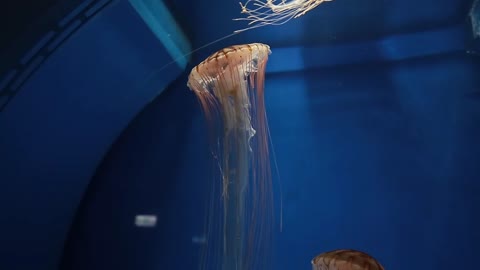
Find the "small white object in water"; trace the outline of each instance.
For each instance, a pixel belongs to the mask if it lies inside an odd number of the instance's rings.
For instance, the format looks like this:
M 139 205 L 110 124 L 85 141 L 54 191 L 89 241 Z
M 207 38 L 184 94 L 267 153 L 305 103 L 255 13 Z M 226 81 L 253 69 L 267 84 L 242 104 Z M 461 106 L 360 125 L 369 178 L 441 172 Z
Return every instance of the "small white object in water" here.
M 205 244 L 206 242 L 206 236 L 204 235 L 200 235 L 202 236 L 193 236 L 192 239 L 192 243 L 197 244 Z
M 157 216 L 155 215 L 136 215 L 135 218 L 135 225 L 138 227 L 155 227 L 157 222 Z

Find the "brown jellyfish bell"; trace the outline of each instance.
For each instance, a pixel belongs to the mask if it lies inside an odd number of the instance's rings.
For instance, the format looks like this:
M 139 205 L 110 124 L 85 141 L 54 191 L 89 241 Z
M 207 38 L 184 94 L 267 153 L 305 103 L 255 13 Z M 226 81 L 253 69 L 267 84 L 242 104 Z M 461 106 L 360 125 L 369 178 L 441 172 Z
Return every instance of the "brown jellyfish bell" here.
M 209 265 L 203 267 L 209 270 L 216 269 L 231 270 L 266 269 L 261 265 L 267 263 L 268 246 L 270 242 L 273 211 L 273 196 L 269 154 L 268 128 L 264 100 L 264 91 L 265 71 L 268 57 L 271 52 L 269 46 L 261 43 L 231 46 L 216 52 L 192 69 L 187 85 L 196 95 L 201 105 L 209 127 L 213 157 L 219 168 L 221 181 L 213 183 L 223 187 L 213 199 L 215 205 L 221 204 L 220 210 L 211 215 L 209 223 L 220 223 L 220 225 L 209 224 L 207 231 L 207 245 L 214 246 L 218 241 L 216 251 L 209 250 L 206 256 L 215 258 L 205 259 Z M 215 209 L 214 205 L 210 209 Z
M 264 1 L 260 0 L 247 0 L 244 5 L 241 1 L 240 3 L 241 9 L 241 13 L 246 15 L 246 17 L 233 19 L 239 21 L 247 21 L 249 26 L 243 29 L 237 30 L 233 33 L 237 33 L 255 28 L 268 25 L 280 25 L 285 23 L 294 18 L 297 18 L 304 15 L 311 10 L 315 8 L 322 3 L 331 1 L 333 0 L 268 0 Z
M 354 250 L 343 249 L 341 250 L 336 250 L 323 253 L 319 255 L 312 259 L 312 270 L 384 270 L 383 266 L 375 259 L 371 256 L 363 252 Z

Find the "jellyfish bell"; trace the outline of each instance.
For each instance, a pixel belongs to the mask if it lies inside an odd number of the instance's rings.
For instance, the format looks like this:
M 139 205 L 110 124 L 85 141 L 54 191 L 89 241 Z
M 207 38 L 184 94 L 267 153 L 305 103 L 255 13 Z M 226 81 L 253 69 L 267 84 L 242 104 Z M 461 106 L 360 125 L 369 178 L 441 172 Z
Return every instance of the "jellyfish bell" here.
M 217 250 L 210 251 L 208 256 L 213 256 L 214 265 L 203 266 L 207 269 L 216 269 L 219 263 L 222 270 L 245 269 L 265 269 L 268 258 L 268 245 L 271 239 L 271 228 L 273 213 L 273 196 L 268 148 L 268 128 L 264 100 L 264 86 L 266 63 L 271 52 L 269 46 L 261 43 L 252 43 L 227 47 L 214 53 L 191 70 L 187 85 L 197 96 L 209 125 L 212 151 L 219 168 L 222 188 L 218 198 L 213 194 L 214 204 L 221 204 L 220 211 L 215 212 L 210 222 L 222 224 L 214 227 L 218 229 L 206 234 L 214 241 L 220 240 Z
M 313 258 L 311 262 L 312 266 L 312 270 L 384 270 L 383 266 L 375 259 L 371 256 L 361 251 L 345 249 L 335 250 L 327 252 L 320 254 Z
M 191 71 L 187 85 L 197 95 L 204 110 L 208 114 L 207 118 L 211 118 L 211 110 L 218 105 L 224 115 L 223 122 L 225 128 L 229 131 L 235 128 L 241 128 L 248 131 L 251 138 L 256 132 L 251 123 L 251 115 L 250 111 L 264 113 L 263 97 L 265 69 L 268 56 L 271 52 L 269 46 L 261 43 L 253 43 L 251 44 L 230 46 L 214 53 L 195 67 Z M 256 101 L 258 98 L 260 102 L 258 108 L 251 108 L 251 101 Z M 262 120 L 263 115 L 259 115 L 259 120 Z
M 271 53 L 269 45 L 258 43 L 242 45 L 236 45 L 225 48 L 213 54 L 191 70 L 187 86 L 195 92 L 212 90 L 207 87 L 211 86 L 215 85 L 229 92 L 237 89 L 244 81 L 240 79 L 250 75 L 258 73 L 258 69 L 264 69 L 270 53 Z M 264 70 L 260 70 L 259 76 L 264 76 Z M 221 95 L 225 93 L 214 93 Z

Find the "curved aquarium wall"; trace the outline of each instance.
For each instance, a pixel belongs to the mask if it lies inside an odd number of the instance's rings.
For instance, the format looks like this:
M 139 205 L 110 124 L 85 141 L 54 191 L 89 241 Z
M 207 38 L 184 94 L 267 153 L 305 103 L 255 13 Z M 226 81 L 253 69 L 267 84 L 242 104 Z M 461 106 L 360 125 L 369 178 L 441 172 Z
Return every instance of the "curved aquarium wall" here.
M 475 269 L 477 264 L 480 193 L 480 75 L 480 4 L 471 0 L 381 0 L 295 0 L 199 1 L 145 0 L 29 1 L 1 7 L 3 41 L 0 46 L 0 196 L 3 215 L 0 230 L 0 269 L 72 270 L 89 269 L 201 269 L 205 270 L 310 269 L 348 270 L 355 269 Z

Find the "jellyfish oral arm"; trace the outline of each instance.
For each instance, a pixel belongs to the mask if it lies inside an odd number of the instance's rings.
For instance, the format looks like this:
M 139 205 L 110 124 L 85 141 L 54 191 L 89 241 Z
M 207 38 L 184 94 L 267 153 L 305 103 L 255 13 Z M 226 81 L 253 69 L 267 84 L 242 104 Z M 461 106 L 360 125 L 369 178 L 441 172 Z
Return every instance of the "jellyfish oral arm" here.
M 231 168 L 226 171 L 224 186 L 227 186 L 226 193 L 224 197 L 224 256 L 223 269 L 244 269 L 245 267 L 243 260 L 245 247 L 246 232 L 245 221 L 246 223 L 245 208 L 245 192 L 249 178 L 249 160 L 248 131 L 243 129 L 234 129 L 228 136 L 225 147 L 233 154 L 228 161 L 231 164 L 224 164 Z
M 251 105 L 248 94 L 247 87 L 248 82 L 243 77 L 244 70 L 229 70 L 228 75 L 224 74 L 223 82 L 215 89 L 229 89 L 226 91 L 219 91 L 215 94 L 222 100 L 221 104 L 224 115 L 223 119 L 225 130 L 223 146 L 225 152 L 223 157 L 227 157 L 224 161 L 223 183 L 224 211 L 224 256 L 223 269 L 243 269 L 246 267 L 242 259 L 244 255 L 246 232 L 245 200 L 249 179 L 250 158 L 251 152 L 249 142 L 255 133 L 252 126 L 250 113 Z M 225 88 L 226 84 L 230 87 Z

